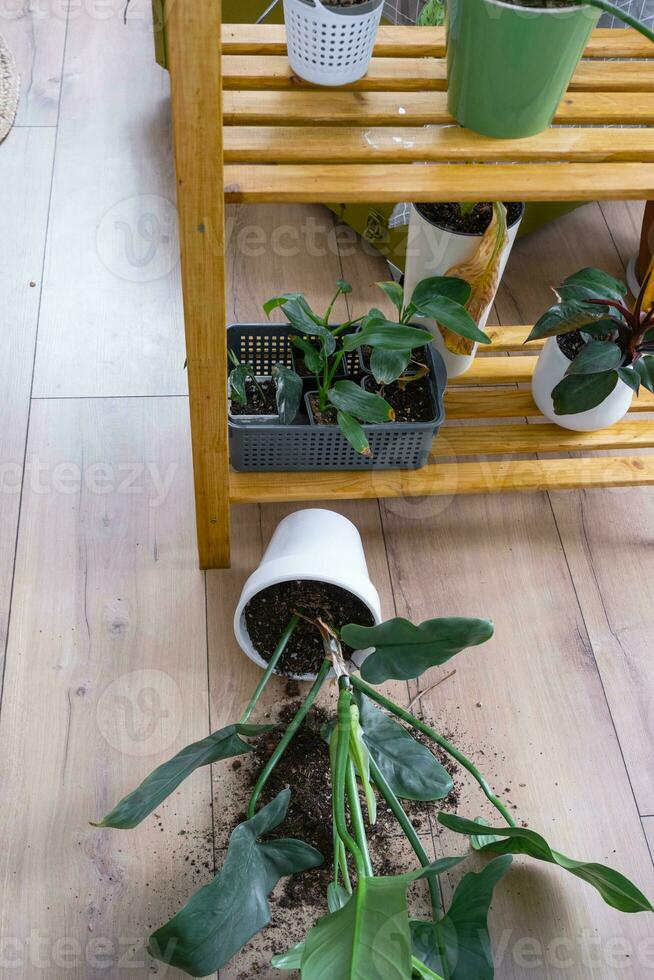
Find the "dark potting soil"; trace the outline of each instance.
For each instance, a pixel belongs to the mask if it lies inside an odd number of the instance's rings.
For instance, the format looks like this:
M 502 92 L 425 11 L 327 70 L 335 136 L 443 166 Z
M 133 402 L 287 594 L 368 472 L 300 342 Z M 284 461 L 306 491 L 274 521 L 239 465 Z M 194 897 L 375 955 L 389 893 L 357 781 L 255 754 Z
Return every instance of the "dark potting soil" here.
M 313 871 L 291 877 L 285 882 L 279 904 L 283 907 L 309 906 L 324 910 L 327 887 L 331 879 L 333 853 L 331 780 L 327 745 L 320 732 L 331 717 L 321 706 L 314 706 L 272 774 L 262 796 L 262 803 L 268 803 L 286 787 L 291 787 L 291 799 L 286 819 L 270 836 L 277 837 L 292 837 L 302 839 L 318 849 L 325 859 L 323 865 Z M 377 793 L 377 820 L 374 826 L 368 826 L 365 805 L 366 828 L 372 864 L 377 875 L 391 875 L 407 869 L 402 866 L 408 853 L 397 846 L 402 839 L 395 817 Z M 257 741 L 246 761 L 248 787 L 253 788 L 261 771 L 301 704 L 299 700 L 284 704 L 279 714 L 280 728 Z M 458 802 L 458 788 L 446 800 L 429 803 L 403 801 L 404 808 L 418 833 L 430 833 L 430 812 L 435 820 L 438 809 L 455 809 Z M 454 776 L 459 774 L 458 765 L 449 757 L 443 759 L 437 746 L 419 732 L 411 731 L 413 736 L 432 751 Z M 415 860 L 409 852 L 409 865 L 414 866 Z
M 259 382 L 261 392 L 251 380 L 246 380 L 246 387 L 247 405 L 241 405 L 232 398 L 230 404 L 230 411 L 233 416 L 250 415 L 277 415 L 276 394 L 275 386 L 271 380 Z M 263 399 L 261 393 L 263 392 Z
M 492 202 L 479 202 L 468 214 L 462 214 L 459 204 L 455 202 L 449 203 L 429 203 L 416 205 L 418 212 L 426 219 L 450 231 L 471 234 L 484 234 L 492 219 Z M 513 202 L 505 202 L 507 209 L 507 221 L 510 228 L 519 218 L 522 212 L 522 204 Z
M 312 618 L 321 618 L 337 629 L 349 623 L 372 627 L 374 621 L 370 611 L 360 599 L 341 587 L 321 582 L 301 580 L 286 582 L 271 586 L 256 594 L 245 607 L 245 618 L 250 639 L 262 658 L 268 662 L 274 652 L 279 638 L 290 621 L 295 608 Z M 302 675 L 317 672 L 324 658 L 324 648 L 321 634 L 314 625 L 302 619 L 293 634 L 276 668 L 277 672 L 284 675 Z M 352 651 L 345 644 L 343 650 L 347 657 Z
M 571 333 L 560 335 L 556 338 L 559 348 L 564 355 L 571 361 L 578 355 L 586 343 L 578 330 Z
M 396 382 L 390 385 L 375 387 L 375 382 L 371 379 L 366 382 L 367 390 L 374 391 L 382 397 L 391 405 L 395 412 L 395 422 L 400 423 L 425 422 L 433 421 L 435 417 L 435 412 L 428 379 L 422 378 L 407 383 L 403 386 Z

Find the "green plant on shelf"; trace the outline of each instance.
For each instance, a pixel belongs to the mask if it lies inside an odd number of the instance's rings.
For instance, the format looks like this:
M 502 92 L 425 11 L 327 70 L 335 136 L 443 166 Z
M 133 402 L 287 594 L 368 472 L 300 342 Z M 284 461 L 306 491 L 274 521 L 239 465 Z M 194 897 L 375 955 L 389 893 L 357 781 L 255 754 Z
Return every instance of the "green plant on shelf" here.
M 518 823 L 473 762 L 440 733 L 377 690 L 380 684 L 417 678 L 467 648 L 487 642 L 494 632 L 490 620 L 457 617 L 432 619 L 418 625 L 399 617 L 369 628 L 352 623 L 338 631 L 320 619 L 313 622 L 322 635 L 325 657 L 313 684 L 258 777 L 244 819 L 232 833 L 223 865 L 211 883 L 200 889 L 176 915 L 149 938 L 150 955 L 199 978 L 223 968 L 251 938 L 270 922 L 269 897 L 281 877 L 308 871 L 322 864 L 323 856 L 304 841 L 270 836 L 284 821 L 293 787 L 285 789 L 264 806 L 258 805 L 266 784 L 332 672 L 338 679 L 337 716 L 322 730 L 331 770 L 333 856 L 330 881 L 325 898 L 326 912 L 297 945 L 272 959 L 273 967 L 299 970 L 303 980 L 349 980 L 353 978 L 457 980 L 492 980 L 494 969 L 487 919 L 495 887 L 508 870 L 514 853 L 557 866 L 595 888 L 607 904 L 624 913 L 654 911 L 648 899 L 625 876 L 605 865 L 574 860 L 553 849 L 541 834 Z M 250 718 L 303 613 L 297 609 L 283 633 L 261 679 L 239 721 L 187 747 L 155 771 L 95 826 L 122 829 L 135 828 L 197 768 L 252 751 L 250 741 L 270 731 L 273 726 L 252 724 Z M 469 839 L 473 849 L 492 859 L 480 870 L 461 877 L 447 911 L 442 909 L 437 877 L 465 860 L 461 855 L 430 861 L 401 800 L 438 801 L 451 792 L 452 778 L 431 751 L 410 734 L 411 728 L 455 759 L 472 777 L 498 813 L 497 826 L 445 812 L 438 814 L 441 825 Z M 416 855 L 417 868 L 395 876 L 377 874 L 370 856 L 367 827 L 375 823 L 377 796 L 384 800 Z M 420 878 L 427 881 L 431 902 L 431 918 L 412 919 L 407 906 L 407 888 Z M 343 644 L 354 650 L 372 649 L 357 675 L 343 654 Z
M 642 386 L 654 393 L 654 301 L 650 287 L 651 271 L 647 276 L 634 305 L 626 305 L 627 288 L 622 282 L 596 268 L 585 268 L 565 279 L 555 291 L 557 301 L 536 323 L 526 341 L 573 334 L 581 347 L 569 364 L 565 377 L 551 390 L 555 413 L 559 415 L 574 414 L 594 408 L 604 401 L 621 380 L 637 394 Z
M 456 333 L 488 343 L 490 339 L 479 330 L 465 306 L 470 294 L 470 286 L 462 280 L 451 277 L 432 277 L 417 284 L 409 303 L 405 303 L 402 287 L 393 282 L 378 284 L 392 300 L 398 311 L 398 319 L 390 320 L 377 308 L 336 325 L 331 324 L 333 309 L 339 298 L 352 292 L 350 284 L 342 280 L 337 283 L 337 290 L 324 315 L 316 315 L 303 294 L 294 292 L 273 297 L 264 304 L 263 310 L 269 317 L 274 309 L 280 308 L 293 329 L 292 342 L 303 358 L 306 369 L 315 382 L 312 410 L 323 416 L 333 415 L 345 438 L 360 454 L 371 455 L 370 445 L 363 427 L 364 423 L 386 423 L 394 420 L 394 410 L 384 398 L 349 379 L 336 379 L 347 363 L 347 358 L 363 347 L 372 348 L 371 369 L 377 381 L 383 375 L 385 385 L 399 379 L 408 380 L 406 373 L 414 349 L 432 342 L 431 332 L 411 324 L 418 317 L 436 317 Z M 301 394 L 297 389 L 289 400 L 289 412 L 299 409 Z

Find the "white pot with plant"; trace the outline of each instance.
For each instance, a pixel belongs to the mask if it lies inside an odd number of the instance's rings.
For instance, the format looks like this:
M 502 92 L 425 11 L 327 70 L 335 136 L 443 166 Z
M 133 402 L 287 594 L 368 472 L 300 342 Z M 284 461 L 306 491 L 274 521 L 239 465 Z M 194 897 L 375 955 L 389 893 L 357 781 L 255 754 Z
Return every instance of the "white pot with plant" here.
M 426 278 L 445 275 L 464 279 L 473 288 L 466 307 L 482 332 L 485 327 L 524 213 L 524 205 L 520 203 L 505 205 L 499 202 L 416 204 L 412 206 L 408 232 L 405 289 L 409 295 L 417 283 Z M 453 332 L 433 319 L 426 322 L 434 337 L 434 345 L 444 358 L 449 378 L 461 375 L 469 369 L 477 352 L 478 342 Z
M 545 417 L 564 428 L 577 431 L 591 431 L 608 427 L 624 417 L 641 385 L 654 393 L 654 303 L 654 297 L 645 303 L 649 282 L 647 278 L 633 307 L 625 305 L 627 286 L 598 269 L 586 268 L 569 277 L 555 290 L 557 301 L 536 323 L 527 340 L 548 338 L 537 362 L 532 381 L 532 392 L 535 403 Z
M 340 86 L 350 84 L 362 78 L 368 71 L 383 10 L 383 0 L 284 0 L 284 16 L 286 28 L 289 62 L 294 73 L 301 78 L 314 84 L 326 86 Z
M 234 629 L 237 640 L 245 655 L 265 669 L 273 658 L 277 658 L 277 672 L 301 681 L 313 680 L 324 657 L 321 639 L 311 621 L 326 610 L 330 620 L 337 628 L 352 620 L 370 625 L 381 622 L 380 596 L 370 580 L 360 534 L 352 522 L 338 513 L 323 509 L 311 508 L 294 512 L 279 523 L 258 567 L 245 582 L 234 616 Z M 271 617 L 280 624 L 280 633 L 291 620 L 296 624 L 281 651 L 268 627 Z M 369 651 L 357 651 L 356 663 L 360 665 Z

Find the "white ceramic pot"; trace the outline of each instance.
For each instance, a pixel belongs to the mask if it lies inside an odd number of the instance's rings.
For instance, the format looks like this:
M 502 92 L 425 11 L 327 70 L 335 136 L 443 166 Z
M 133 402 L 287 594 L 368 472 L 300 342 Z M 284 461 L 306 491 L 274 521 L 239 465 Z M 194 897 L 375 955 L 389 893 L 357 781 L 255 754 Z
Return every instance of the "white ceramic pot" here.
M 307 580 L 323 582 L 343 588 L 354 595 L 368 607 L 375 624 L 381 623 L 381 608 L 379 595 L 370 580 L 360 534 L 353 523 L 338 513 L 323 509 L 311 508 L 295 512 L 282 520 L 276 529 L 258 568 L 250 576 L 244 585 L 234 617 L 234 631 L 240 647 L 249 658 L 264 669 L 268 663 L 259 655 L 248 634 L 245 616 L 245 607 L 254 596 L 268 587 L 287 581 Z M 353 659 L 360 666 L 370 650 L 356 652 Z M 314 675 L 298 675 L 294 679 L 304 681 L 314 679 Z
M 580 413 L 565 415 L 555 415 L 551 392 L 563 378 L 571 362 L 562 352 L 555 337 L 549 337 L 546 342 L 539 356 L 532 380 L 532 392 L 535 403 L 544 416 L 551 421 L 564 428 L 576 431 L 591 431 L 607 428 L 623 418 L 629 410 L 633 395 L 632 389 L 620 380 L 609 396 L 597 407 Z
M 422 280 L 429 277 L 444 275 L 454 266 L 471 260 L 478 248 L 482 236 L 475 234 L 453 232 L 434 223 L 423 216 L 414 204 L 411 209 L 408 232 L 405 280 L 405 295 L 410 298 L 414 288 Z M 434 335 L 434 346 L 444 358 L 449 378 L 459 376 L 469 369 L 475 357 L 478 345 L 474 345 L 472 353 L 468 355 L 455 354 L 448 349 L 434 320 L 426 319 L 420 322 Z M 520 216 L 508 229 L 509 240 L 500 263 L 500 279 L 503 274 L 524 213 L 524 205 Z M 486 325 L 494 300 L 494 296 L 478 323 L 482 331 Z
M 326 86 L 340 86 L 352 83 L 365 76 L 368 70 L 383 10 L 383 0 L 367 0 L 363 3 L 340 8 L 326 6 L 319 0 L 284 0 L 284 16 L 286 28 L 289 60 L 293 72 L 301 78 L 314 84 Z

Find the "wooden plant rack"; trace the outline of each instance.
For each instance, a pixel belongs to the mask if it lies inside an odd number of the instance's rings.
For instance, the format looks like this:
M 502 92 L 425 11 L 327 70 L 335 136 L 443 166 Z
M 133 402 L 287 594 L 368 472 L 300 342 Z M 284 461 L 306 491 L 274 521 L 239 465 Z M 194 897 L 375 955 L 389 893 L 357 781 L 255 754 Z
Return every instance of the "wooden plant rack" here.
M 164 35 L 160 40 L 171 76 L 199 552 L 201 567 L 228 567 L 230 559 L 229 503 L 548 490 L 654 484 L 654 455 L 633 455 L 654 446 L 654 425 L 641 413 L 654 411 L 654 398 L 645 392 L 622 423 L 596 433 L 571 433 L 541 419 L 529 392 L 515 387 L 530 380 L 538 344 L 525 356 L 505 356 L 521 350 L 528 326 L 494 327 L 491 353 L 478 357 L 470 372 L 451 383 L 446 396 L 447 417 L 456 424 L 442 428 L 428 466 L 417 471 L 237 473 L 230 470 L 228 453 L 224 202 L 376 202 L 498 199 L 533 200 L 654 199 L 654 65 L 651 46 L 634 31 L 597 29 L 556 117 L 557 125 L 537 137 L 517 141 L 488 139 L 448 124 L 443 30 L 430 28 L 382 27 L 369 76 L 345 90 L 314 89 L 290 74 L 282 26 L 221 25 L 220 0 L 167 0 Z M 608 125 L 628 125 L 617 137 Z M 594 455 L 598 449 L 615 455 Z

